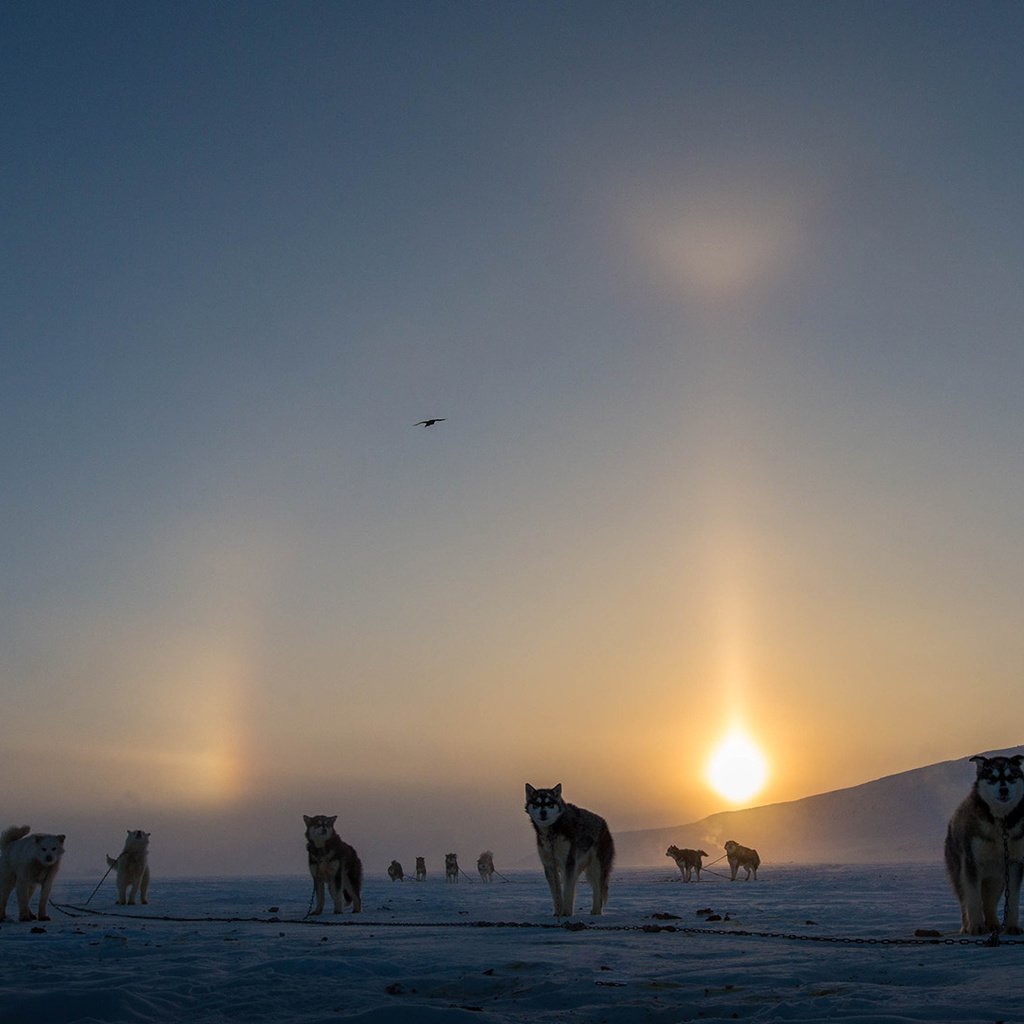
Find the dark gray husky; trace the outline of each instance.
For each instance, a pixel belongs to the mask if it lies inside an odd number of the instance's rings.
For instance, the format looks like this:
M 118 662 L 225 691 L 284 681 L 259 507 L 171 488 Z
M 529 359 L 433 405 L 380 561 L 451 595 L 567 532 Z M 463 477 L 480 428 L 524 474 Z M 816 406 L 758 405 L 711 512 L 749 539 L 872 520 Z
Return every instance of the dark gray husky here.
M 575 892 L 578 879 L 585 872 L 592 889 L 592 914 L 601 915 L 607 902 L 609 881 L 614 857 L 614 845 L 607 823 L 597 814 L 566 802 L 561 795 L 561 783 L 550 789 L 537 789 L 527 783 L 525 787 L 526 801 L 525 808 L 535 829 L 538 852 L 550 888 L 555 916 L 571 916 L 574 910 Z

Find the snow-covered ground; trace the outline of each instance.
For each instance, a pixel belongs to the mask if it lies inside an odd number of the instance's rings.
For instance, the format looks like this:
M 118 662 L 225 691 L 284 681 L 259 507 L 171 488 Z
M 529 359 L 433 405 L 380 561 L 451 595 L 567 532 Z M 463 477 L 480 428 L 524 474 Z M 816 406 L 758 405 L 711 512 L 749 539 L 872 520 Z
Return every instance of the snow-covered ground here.
M 363 914 L 308 918 L 309 878 L 153 879 L 149 906 L 117 908 L 110 878 L 88 905 L 102 917 L 69 909 L 85 902 L 97 880 L 57 879 L 51 922 L 0 924 L 0 1020 L 7 1024 L 68 1024 L 72 1022 L 372 1022 L 378 1024 L 590 1021 L 623 1024 L 700 1020 L 928 1022 L 1024 1020 L 1024 942 L 1005 942 L 997 948 L 960 941 L 958 911 L 939 864 L 868 867 L 764 865 L 759 881 L 732 883 L 718 874 L 684 885 L 670 863 L 664 870 L 624 870 L 614 875 L 605 916 L 577 915 L 578 931 L 555 925 L 542 875 L 523 871 L 488 886 L 476 881 L 446 886 L 437 870 L 424 882 L 390 883 L 382 872 L 366 872 Z M 914 938 L 918 929 L 942 932 L 942 939 Z M 589 889 L 577 895 L 579 908 L 589 907 Z

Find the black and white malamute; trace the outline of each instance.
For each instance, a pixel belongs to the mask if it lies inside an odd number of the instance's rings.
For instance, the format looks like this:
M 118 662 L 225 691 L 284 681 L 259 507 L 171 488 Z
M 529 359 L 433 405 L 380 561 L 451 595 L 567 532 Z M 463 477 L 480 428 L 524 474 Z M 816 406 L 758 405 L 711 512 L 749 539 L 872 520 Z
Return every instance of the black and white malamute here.
M 944 849 L 947 874 L 961 907 L 961 933 L 975 935 L 999 931 L 998 904 L 1003 892 L 1007 890 L 1005 933 L 1020 935 L 1019 908 L 1024 852 L 1024 755 L 986 757 L 979 755 L 969 759 L 977 765 L 976 780 L 969 794 L 955 810 L 949 822 Z
M 564 801 L 561 795 L 561 783 L 550 789 L 538 789 L 527 783 L 525 787 L 526 801 L 525 809 L 535 830 L 538 852 L 551 892 L 554 916 L 570 916 L 574 913 L 575 891 L 579 877 L 585 873 L 592 889 L 592 914 L 601 915 L 607 902 L 609 882 L 614 857 L 614 844 L 606 821 L 597 814 Z
M 304 816 L 309 868 L 313 880 L 316 903 L 310 914 L 322 914 L 325 901 L 325 885 L 332 899 L 334 913 L 341 913 L 345 905 L 351 904 L 354 914 L 361 911 L 362 864 L 354 848 L 342 840 L 335 829 L 336 815 L 328 816 L 322 815 Z

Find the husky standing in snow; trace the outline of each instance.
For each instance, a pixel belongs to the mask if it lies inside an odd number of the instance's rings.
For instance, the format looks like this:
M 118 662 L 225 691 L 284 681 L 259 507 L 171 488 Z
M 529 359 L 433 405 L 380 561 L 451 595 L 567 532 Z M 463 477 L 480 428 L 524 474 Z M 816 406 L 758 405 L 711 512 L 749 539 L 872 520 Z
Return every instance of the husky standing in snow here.
M 495 871 L 492 851 L 486 850 L 479 855 L 477 862 L 477 868 L 482 881 L 486 883 L 492 882 Z
M 525 809 L 535 830 L 538 852 L 551 892 L 554 916 L 573 916 L 577 880 L 585 872 L 592 889 L 592 914 L 601 915 L 607 902 L 609 881 L 614 857 L 614 844 L 606 821 L 597 814 L 563 801 L 560 783 L 551 789 L 538 789 L 527 783 L 525 787 L 526 802 Z
M 448 883 L 458 883 L 459 877 L 459 867 L 456 853 L 447 853 L 445 856 L 445 881 Z
M 148 904 L 148 889 L 150 878 L 148 863 L 148 849 L 150 833 L 140 830 L 128 830 L 123 849 L 116 859 L 106 855 L 109 868 L 116 869 L 117 896 L 116 903 L 120 905 L 134 905 L 138 893 L 142 904 Z
M 12 890 L 16 891 L 20 921 L 48 921 L 47 901 L 64 852 L 65 835 L 30 833 L 30 826 L 10 826 L 0 836 L 0 920 L 6 920 L 6 909 Z M 33 914 L 29 906 L 31 897 L 38 884 L 40 888 L 37 916 Z
M 969 759 L 977 765 L 976 780 L 969 794 L 954 811 L 949 823 L 944 849 L 947 874 L 961 907 L 961 934 L 979 935 L 1000 930 L 998 903 L 1003 891 L 1007 890 L 1005 933 L 1020 935 L 1019 908 L 1024 852 L 1024 776 L 1022 755 L 986 757 L 979 755 Z
M 708 855 L 704 850 L 681 849 L 674 845 L 670 845 L 666 852 L 666 856 L 672 858 L 676 863 L 684 882 L 690 882 L 693 874 L 695 873 L 697 881 L 700 881 L 700 874 L 703 866 L 702 859 Z
M 739 868 L 746 870 L 745 880 L 750 880 L 752 874 L 755 881 L 757 878 L 757 871 L 761 863 L 760 858 L 756 850 L 742 845 L 730 839 L 724 845 L 730 870 L 731 880 L 735 882 Z
M 422 881 L 426 879 L 426 875 L 425 858 L 421 856 L 417 856 L 415 862 L 415 881 Z
M 361 911 L 362 864 L 354 848 L 342 840 L 335 829 L 336 815 L 328 816 L 322 815 L 304 816 L 309 868 L 313 881 L 317 907 L 309 912 L 317 916 L 323 912 L 325 900 L 325 884 L 333 902 L 334 914 L 342 913 L 343 905 L 352 904 L 353 914 Z

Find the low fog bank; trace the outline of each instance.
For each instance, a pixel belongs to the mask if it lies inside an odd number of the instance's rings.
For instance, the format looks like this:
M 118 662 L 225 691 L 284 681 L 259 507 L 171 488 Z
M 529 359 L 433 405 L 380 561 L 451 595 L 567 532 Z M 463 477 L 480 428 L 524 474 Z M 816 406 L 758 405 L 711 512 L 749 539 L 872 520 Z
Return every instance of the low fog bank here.
M 416 856 L 425 856 L 429 872 L 441 873 L 445 853 L 457 852 L 461 867 L 474 877 L 476 857 L 483 849 L 493 850 L 497 871 L 538 868 L 534 839 L 518 790 L 500 802 L 466 790 L 411 785 L 406 789 L 361 787 L 345 800 L 329 799 L 322 793 L 268 793 L 265 798 L 219 809 L 206 807 L 146 810 L 144 801 L 136 799 L 90 812 L 55 805 L 30 811 L 9 805 L 3 824 L 29 824 L 37 831 L 65 832 L 67 837 L 63 876 L 99 880 L 106 870 L 105 855 L 119 853 L 127 828 L 151 831 L 150 861 L 154 877 L 306 875 L 303 814 L 338 814 L 337 831 L 359 851 L 367 877 L 384 877 L 389 861 L 397 858 L 411 874 Z M 688 825 L 619 832 L 611 815 L 619 868 L 656 867 L 676 871 L 664 852 L 669 845 L 706 849 L 709 863 L 721 856 L 728 838 L 757 848 L 765 865 L 788 863 L 878 863 L 939 861 L 947 820 L 974 780 L 974 766 L 964 757 L 799 800 L 714 814 Z M 1023 753 L 1024 746 L 998 752 Z
M 966 757 L 912 770 L 851 787 L 793 801 L 715 814 L 688 825 L 620 833 L 615 836 L 618 866 L 673 865 L 664 855 L 668 845 L 705 849 L 709 862 L 723 855 L 723 843 L 731 839 L 757 849 L 764 863 L 863 863 L 924 862 L 941 860 L 946 827 L 951 813 L 968 792 L 975 778 L 975 767 Z M 997 754 L 1024 753 L 1023 746 L 991 752 Z

